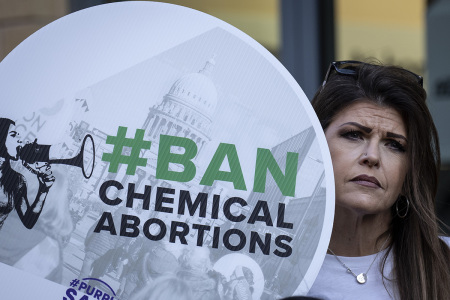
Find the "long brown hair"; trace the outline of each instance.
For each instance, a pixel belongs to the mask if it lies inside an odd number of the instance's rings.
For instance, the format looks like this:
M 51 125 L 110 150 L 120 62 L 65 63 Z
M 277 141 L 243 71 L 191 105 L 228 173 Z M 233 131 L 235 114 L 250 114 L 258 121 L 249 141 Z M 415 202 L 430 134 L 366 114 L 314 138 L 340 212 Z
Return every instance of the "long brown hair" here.
M 10 163 L 10 156 L 8 153 L 5 145 L 10 125 L 16 125 L 12 120 L 4 118 L 0 118 L 0 155 L 5 161 L 3 162 L 2 171 L 0 175 L 0 187 L 3 191 L 7 197 L 10 202 L 16 196 L 13 194 L 17 192 L 17 185 L 21 176 L 11 168 Z
M 448 247 L 439 237 L 439 228 L 435 212 L 434 200 L 436 195 L 440 162 L 439 140 L 435 126 L 426 104 L 426 92 L 411 73 L 399 67 L 368 64 L 351 66 L 356 73 L 352 75 L 332 73 L 329 77 L 326 84 L 317 92 L 311 102 L 325 131 L 336 115 L 351 104 L 361 100 L 369 100 L 381 106 L 385 106 L 395 109 L 402 117 L 407 129 L 408 143 L 408 157 L 410 167 L 403 185 L 402 193 L 409 201 L 410 205 L 408 215 L 404 218 L 399 218 L 394 205 L 392 211 L 392 222 L 390 226 L 392 242 L 384 258 L 384 264 L 391 250 L 393 254 L 395 281 L 401 299 L 450 299 L 450 251 Z M 404 207 L 406 201 L 399 201 Z

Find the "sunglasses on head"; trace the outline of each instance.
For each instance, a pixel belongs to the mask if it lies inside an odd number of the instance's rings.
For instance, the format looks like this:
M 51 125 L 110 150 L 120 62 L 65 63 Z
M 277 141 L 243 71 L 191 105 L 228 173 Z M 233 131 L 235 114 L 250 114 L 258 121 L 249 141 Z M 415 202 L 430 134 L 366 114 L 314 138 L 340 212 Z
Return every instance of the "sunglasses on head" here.
M 321 87 L 323 88 L 329 78 L 330 74 L 334 71 L 341 75 L 347 75 L 356 77 L 357 73 L 356 69 L 367 63 L 362 62 L 358 61 L 348 60 L 350 61 L 338 61 L 330 63 L 330 64 Z M 423 77 L 405 69 L 401 69 L 409 76 L 413 76 L 417 81 L 420 86 L 423 87 Z

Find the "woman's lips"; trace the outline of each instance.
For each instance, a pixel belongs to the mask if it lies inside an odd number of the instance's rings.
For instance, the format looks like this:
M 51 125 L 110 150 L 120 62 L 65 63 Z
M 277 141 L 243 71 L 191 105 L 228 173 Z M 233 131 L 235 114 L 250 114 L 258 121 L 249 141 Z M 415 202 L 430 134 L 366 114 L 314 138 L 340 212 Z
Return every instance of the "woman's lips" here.
M 379 182 L 375 177 L 362 174 L 364 175 L 359 175 L 350 180 L 350 181 L 363 186 L 375 188 L 381 188 L 381 184 Z

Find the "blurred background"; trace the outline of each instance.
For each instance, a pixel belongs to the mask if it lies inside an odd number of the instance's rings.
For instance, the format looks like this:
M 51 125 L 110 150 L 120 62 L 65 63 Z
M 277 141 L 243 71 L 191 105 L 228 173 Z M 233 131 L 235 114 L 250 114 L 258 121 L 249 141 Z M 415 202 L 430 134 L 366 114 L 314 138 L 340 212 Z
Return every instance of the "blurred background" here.
M 376 59 L 383 63 L 399 65 L 425 77 L 425 85 L 429 98 L 429 106 L 437 125 L 441 141 L 442 166 L 437 201 L 437 210 L 440 218 L 450 225 L 450 121 L 447 116 L 450 112 L 450 39 L 448 33 L 450 26 L 450 0 L 380 0 L 376 1 L 364 0 L 176 0 L 172 1 L 159 1 L 186 6 L 207 13 L 223 20 L 243 31 L 260 43 L 282 62 L 295 78 L 310 99 L 321 82 L 330 62 L 338 60 L 355 60 Z M 65 15 L 91 6 L 119 1 L 103 0 L 0 0 L 0 61 L 23 40 L 45 25 Z

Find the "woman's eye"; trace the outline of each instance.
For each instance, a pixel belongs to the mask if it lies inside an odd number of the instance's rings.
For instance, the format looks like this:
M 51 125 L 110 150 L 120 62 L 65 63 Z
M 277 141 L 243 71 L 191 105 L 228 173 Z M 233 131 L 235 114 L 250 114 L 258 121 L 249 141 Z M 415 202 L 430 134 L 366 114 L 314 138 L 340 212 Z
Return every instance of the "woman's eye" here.
M 361 132 L 353 130 L 349 130 L 351 131 L 347 131 L 341 134 L 342 137 L 353 140 L 358 140 L 362 138 L 362 136 Z
M 386 145 L 390 148 L 396 151 L 402 152 L 406 152 L 406 148 L 399 142 L 395 140 L 389 140 Z

